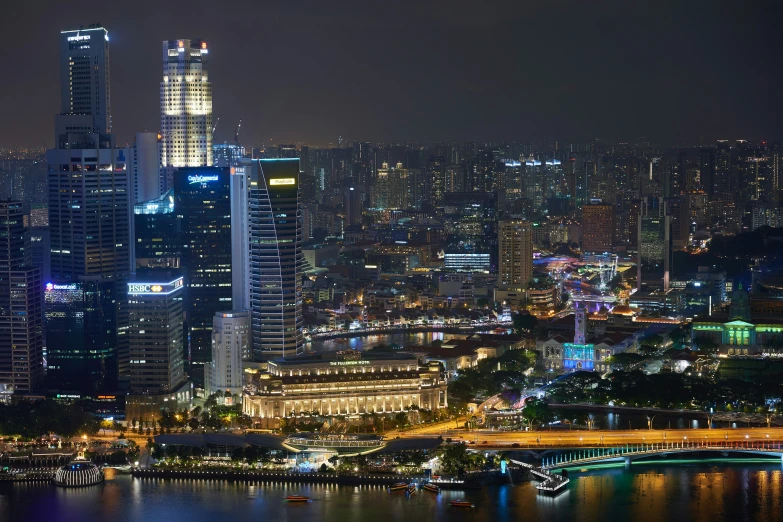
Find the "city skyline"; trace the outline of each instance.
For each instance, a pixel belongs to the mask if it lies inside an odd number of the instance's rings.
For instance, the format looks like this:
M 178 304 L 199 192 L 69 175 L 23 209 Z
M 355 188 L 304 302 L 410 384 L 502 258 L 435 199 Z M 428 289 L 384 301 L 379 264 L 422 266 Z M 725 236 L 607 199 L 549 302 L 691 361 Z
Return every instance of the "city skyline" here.
M 13 125 L 0 130 L 0 143 L 11 146 L 51 145 L 51 115 L 58 112 L 56 84 L 50 77 L 57 58 L 53 43 L 61 30 L 101 22 L 110 32 L 114 65 L 112 75 L 113 132 L 121 144 L 131 143 L 136 132 L 159 130 L 160 41 L 173 37 L 202 39 L 210 44 L 215 117 L 221 116 L 214 142 L 231 141 L 240 118 L 244 119 L 240 141 L 252 145 L 292 142 L 338 144 L 338 140 L 399 141 L 523 140 L 531 138 L 573 140 L 647 138 L 655 142 L 711 143 L 716 139 L 780 140 L 775 115 L 781 112 L 781 102 L 766 85 L 780 84 L 782 71 L 767 65 L 764 56 L 781 51 L 781 39 L 773 32 L 774 6 L 757 3 L 732 10 L 713 3 L 663 4 L 653 11 L 614 2 L 604 11 L 569 1 L 557 6 L 508 4 L 504 10 L 474 12 L 468 5 L 413 6 L 409 9 L 343 4 L 326 9 L 315 4 L 308 9 L 240 3 L 214 17 L 210 3 L 197 5 L 192 15 L 171 15 L 149 4 L 160 15 L 146 18 L 145 1 L 132 11 L 108 4 L 103 10 L 36 8 L 37 25 L 3 28 L 8 40 L 26 49 L 23 62 L 8 52 L 4 69 L 17 80 L 1 87 L 5 99 L 20 99 L 34 92 L 39 104 L 5 104 L 0 115 Z M 733 71 L 737 68 L 753 72 L 753 81 Z M 249 52 L 260 59 L 244 65 Z M 289 43 L 282 51 L 274 50 L 281 40 Z M 388 42 L 387 34 L 406 34 Z M 29 7 L 19 6 L 20 19 Z

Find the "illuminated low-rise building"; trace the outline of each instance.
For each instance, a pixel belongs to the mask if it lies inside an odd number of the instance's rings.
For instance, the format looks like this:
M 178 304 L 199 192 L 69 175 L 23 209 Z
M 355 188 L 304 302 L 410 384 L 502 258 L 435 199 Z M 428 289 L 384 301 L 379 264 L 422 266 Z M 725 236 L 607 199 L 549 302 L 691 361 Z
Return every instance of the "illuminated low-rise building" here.
M 268 372 L 254 374 L 250 393 L 243 398 L 243 412 L 253 418 L 276 419 L 316 412 L 323 416 L 396 413 L 414 407 L 433 410 L 447 407 L 446 384 L 436 363 L 421 367 L 417 355 L 402 353 L 364 353 L 348 351 L 305 355 L 288 359 L 278 359 L 268 362 Z

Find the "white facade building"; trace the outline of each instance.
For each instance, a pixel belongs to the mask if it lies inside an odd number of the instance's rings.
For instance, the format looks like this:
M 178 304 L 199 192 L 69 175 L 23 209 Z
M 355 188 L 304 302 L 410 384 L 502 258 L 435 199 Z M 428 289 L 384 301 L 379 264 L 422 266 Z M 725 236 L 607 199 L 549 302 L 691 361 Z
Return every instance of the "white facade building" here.
M 161 153 L 161 163 L 163 167 L 188 167 L 211 166 L 213 162 L 212 135 L 212 96 L 211 83 L 208 78 L 208 52 L 207 43 L 202 40 L 179 39 L 163 41 L 163 76 L 160 85 L 161 125 L 162 142 Z
M 219 390 L 225 393 L 242 394 L 243 378 L 242 359 L 250 357 L 250 313 L 246 311 L 227 311 L 216 313 L 213 319 L 212 338 L 212 362 L 206 366 L 205 375 L 206 392 L 209 396 Z

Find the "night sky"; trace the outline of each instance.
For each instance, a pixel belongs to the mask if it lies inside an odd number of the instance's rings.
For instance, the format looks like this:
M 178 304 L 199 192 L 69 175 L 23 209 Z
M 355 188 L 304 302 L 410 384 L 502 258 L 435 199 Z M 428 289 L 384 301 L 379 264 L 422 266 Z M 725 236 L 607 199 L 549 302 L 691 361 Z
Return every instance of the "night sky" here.
M 59 112 L 58 31 L 100 21 L 110 32 L 113 127 L 120 144 L 130 141 L 137 130 L 158 130 L 162 39 L 203 38 L 209 42 L 214 116 L 221 116 L 215 141 L 231 140 L 239 118 L 244 118 L 240 140 L 245 144 L 301 142 L 317 145 L 346 141 L 554 140 L 633 139 L 643 135 L 657 143 L 706 143 L 718 138 L 781 139 L 783 107 L 783 27 L 779 2 L 678 0 L 654 2 L 577 0 L 468 2 L 349 1 L 125 1 L 105 0 L 94 2 L 33 1 L 6 3 L 2 19 L 0 146 L 52 146 L 54 113 Z

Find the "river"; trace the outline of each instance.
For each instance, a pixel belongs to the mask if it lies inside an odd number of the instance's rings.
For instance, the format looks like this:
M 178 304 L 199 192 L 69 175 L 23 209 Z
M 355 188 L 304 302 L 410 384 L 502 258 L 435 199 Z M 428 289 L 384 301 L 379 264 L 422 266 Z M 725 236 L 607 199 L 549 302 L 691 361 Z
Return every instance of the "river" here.
M 365 335 L 346 338 L 316 339 L 306 345 L 306 350 L 317 352 L 347 349 L 366 350 L 378 345 L 387 345 L 396 344 L 400 346 L 429 345 L 435 340 L 444 340 L 456 338 L 465 339 L 469 333 L 445 333 L 440 331 L 422 332 L 417 333 L 403 332 L 388 334 Z
M 22 484 L 0 483 L 0 522 L 81 522 L 85 521 L 144 522 L 298 521 L 376 522 L 434 520 L 490 522 L 501 521 L 540 520 L 549 522 L 594 521 L 625 521 L 664 522 L 686 520 L 701 522 L 780 520 L 783 513 L 783 485 L 781 465 L 746 462 L 737 464 L 711 463 L 635 465 L 629 469 L 617 468 L 572 473 L 568 491 L 554 499 L 538 495 L 532 484 L 493 487 L 478 491 L 445 491 L 438 496 L 422 491 L 408 498 L 404 494 L 390 493 L 378 486 L 358 487 L 311 485 L 253 485 L 241 483 L 181 480 L 136 479 L 120 475 L 98 486 L 76 489 L 63 489 L 40 483 Z M 311 504 L 287 505 L 282 498 L 289 494 L 303 494 L 315 499 Z M 448 501 L 465 498 L 476 504 L 474 509 L 451 508 Z

